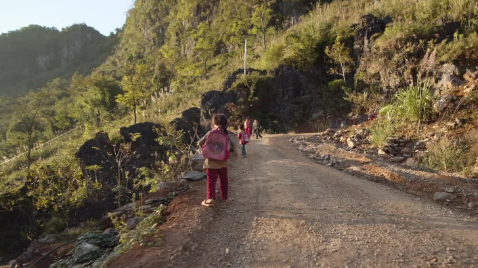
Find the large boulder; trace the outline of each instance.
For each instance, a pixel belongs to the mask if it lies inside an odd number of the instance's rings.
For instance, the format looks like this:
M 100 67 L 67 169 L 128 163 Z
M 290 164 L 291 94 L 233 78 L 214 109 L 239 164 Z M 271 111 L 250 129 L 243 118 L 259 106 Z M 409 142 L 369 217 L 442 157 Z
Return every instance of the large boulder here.
M 201 124 L 201 109 L 196 107 L 192 107 L 182 112 L 181 117 L 175 119 L 171 122 L 175 125 L 177 130 L 182 130 L 184 133 L 183 140 L 186 144 L 190 144 L 197 141 L 201 137 L 205 134 L 204 130 Z
M 227 79 L 223 82 L 223 86 L 222 88 L 224 92 L 230 89 L 234 84 L 239 76 L 244 74 L 244 70 L 245 69 L 241 68 L 230 74 Z M 246 72 L 247 74 L 248 75 L 254 73 L 258 73 L 261 75 L 266 75 L 267 73 L 267 71 L 255 69 L 253 68 L 248 68 Z
M 136 229 L 137 225 L 145 218 L 140 217 L 136 217 L 134 218 L 128 219 L 126 223 L 127 228 L 131 230 Z
M 435 192 L 434 195 L 434 201 L 439 202 L 444 202 L 451 201 L 455 199 L 455 195 L 451 194 L 452 193 L 442 192 Z
M 131 143 L 131 151 L 140 159 L 150 162 L 155 161 L 156 155 L 162 160 L 166 160 L 166 153 L 168 148 L 159 144 L 157 140 L 161 135 L 164 135 L 164 129 L 161 125 L 149 122 L 143 122 L 145 123 L 140 123 L 127 127 L 123 127 L 120 129 L 120 133 L 125 143 Z M 145 166 L 145 163 L 141 164 L 138 166 Z
M 387 17 L 383 19 L 380 19 L 371 14 L 367 14 L 369 15 L 362 16 L 358 25 L 357 26 L 356 34 L 354 40 L 354 55 L 356 59 L 359 59 L 363 53 L 366 53 L 370 51 L 372 47 L 371 37 L 377 34 L 383 33 L 385 31 L 386 25 L 392 21 L 390 17 Z
M 461 74 L 461 72 L 458 67 L 453 64 L 448 63 L 443 65 L 439 68 L 439 70 L 438 74 L 439 78 L 438 84 L 437 86 L 442 90 L 446 91 L 458 86 L 464 85 L 466 83 L 459 77 Z
M 83 267 L 90 266 L 93 262 L 103 256 L 108 254 L 112 252 L 114 248 L 119 244 L 119 239 L 116 232 L 106 232 L 104 233 L 89 233 L 83 234 L 78 238 L 72 251 L 69 258 L 61 260 L 55 263 L 50 266 L 52 268 L 67 268 L 74 267 L 78 265 L 87 265 L 78 267 Z
M 93 175 L 94 171 L 86 168 L 93 166 L 99 166 L 101 170 L 102 177 L 114 177 L 114 158 L 113 154 L 114 150 L 110 140 L 108 134 L 104 132 L 100 132 L 96 134 L 95 138 L 87 141 L 82 145 L 76 155 L 80 162 L 84 174 Z
M 196 154 L 192 156 L 191 161 L 191 167 L 193 171 L 197 171 L 201 172 L 205 169 L 203 167 L 205 160 L 205 159 L 202 154 Z
M 194 182 L 195 181 L 199 181 L 207 178 L 207 174 L 203 172 L 193 171 L 192 172 L 188 172 L 183 175 L 182 178 L 188 181 Z
M 203 94 L 201 98 L 201 111 L 200 113 L 201 117 L 200 119 L 201 125 L 206 132 L 210 129 L 210 120 L 213 114 L 220 113 L 225 114 L 227 118 L 232 114 L 230 108 L 229 110 L 228 104 L 237 102 L 236 96 L 232 93 L 216 91 L 210 91 Z

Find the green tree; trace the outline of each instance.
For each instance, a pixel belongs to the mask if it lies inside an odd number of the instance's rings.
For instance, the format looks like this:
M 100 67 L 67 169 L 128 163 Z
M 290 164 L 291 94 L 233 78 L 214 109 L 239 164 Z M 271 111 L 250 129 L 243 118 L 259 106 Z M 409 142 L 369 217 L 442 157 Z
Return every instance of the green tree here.
M 264 4 L 257 5 L 254 7 L 254 11 L 252 17 L 252 22 L 253 26 L 252 33 L 254 34 L 258 34 L 259 32 L 262 34 L 262 38 L 264 49 L 265 50 L 267 50 L 266 34 L 267 26 L 269 23 L 272 17 L 273 12 L 271 8 L 270 9 L 270 4 Z
M 161 47 L 160 51 L 164 58 L 167 65 L 169 65 L 170 70 L 169 85 L 169 90 L 171 93 L 172 89 L 172 82 L 175 77 L 176 70 L 175 69 L 177 65 L 180 60 L 180 52 L 178 47 L 167 44 Z
M 137 64 L 130 72 L 132 73 L 129 75 L 124 75 L 122 82 L 122 86 L 125 92 L 121 94 L 116 97 L 117 102 L 121 103 L 133 111 L 134 121 L 135 125 L 137 122 L 137 110 L 141 103 L 146 100 L 149 96 L 147 88 L 147 82 L 145 78 L 147 75 L 147 69 L 146 65 L 142 64 Z
M 204 68 L 203 73 L 205 80 L 207 77 L 207 72 L 208 68 L 207 64 L 208 60 L 214 56 L 215 44 L 215 39 L 213 34 L 213 30 L 211 29 L 210 24 L 206 22 L 202 22 L 199 26 L 198 31 L 196 35 L 197 41 L 196 45 L 194 49 L 197 55 L 201 60 Z
M 120 85 L 112 78 L 103 75 L 99 73 L 95 73 L 88 77 L 85 77 L 80 75 L 76 75 L 72 78 L 71 89 L 74 93 L 75 102 L 71 104 L 71 112 L 72 117 L 81 122 L 86 122 L 95 118 L 98 126 L 101 122 L 101 116 L 109 114 L 109 111 L 116 107 L 115 97 L 122 92 Z M 58 116 L 62 116 L 61 112 Z
M 351 53 L 349 48 L 345 44 L 341 42 L 339 37 L 337 37 L 336 42 L 331 46 L 326 47 L 325 53 L 333 60 L 333 62 L 340 65 L 340 70 L 334 69 L 331 70 L 332 73 L 337 74 L 342 76 L 345 84 L 346 84 L 346 75 L 350 70 L 350 66 L 353 61 L 352 57 L 350 55 Z
M 27 167 L 29 170 L 31 163 L 31 151 L 35 142 L 36 142 L 42 137 L 45 126 L 45 106 L 51 96 L 45 92 L 41 91 L 37 93 L 31 93 L 25 97 L 16 99 L 10 104 L 13 108 L 13 120 L 10 125 L 7 135 L 7 139 L 16 141 L 17 144 L 26 146 L 27 150 Z

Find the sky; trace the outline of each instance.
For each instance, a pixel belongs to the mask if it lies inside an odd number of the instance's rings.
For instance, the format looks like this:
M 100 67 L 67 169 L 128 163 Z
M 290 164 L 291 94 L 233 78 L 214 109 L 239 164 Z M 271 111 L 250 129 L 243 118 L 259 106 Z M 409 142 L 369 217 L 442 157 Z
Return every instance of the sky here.
M 0 0 L 0 34 L 15 30 L 33 24 L 50 27 L 55 27 L 59 30 L 77 23 L 84 23 L 95 28 L 103 34 L 108 35 L 117 28 L 121 28 L 125 22 L 127 11 L 132 8 L 134 4 L 134 0 Z

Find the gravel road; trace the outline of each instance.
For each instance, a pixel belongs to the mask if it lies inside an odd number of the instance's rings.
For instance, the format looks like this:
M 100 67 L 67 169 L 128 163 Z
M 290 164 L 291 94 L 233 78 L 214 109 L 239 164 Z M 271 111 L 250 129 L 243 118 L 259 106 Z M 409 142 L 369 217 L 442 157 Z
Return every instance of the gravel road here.
M 205 195 L 205 187 L 192 193 L 190 198 L 198 200 L 174 219 L 180 227 L 173 236 L 175 226 L 165 231 L 165 244 L 160 248 L 147 250 L 143 253 L 136 255 L 138 264 L 129 267 L 326 267 L 478 267 L 478 225 L 475 219 L 422 198 L 407 194 L 380 184 L 359 179 L 334 169 L 316 164 L 300 154 L 288 141 L 291 136 L 266 136 L 264 140 L 254 141 L 247 147 L 248 153 L 247 158 L 238 158 L 230 165 L 230 194 L 233 200 L 230 204 L 224 204 L 205 209 L 198 204 Z M 121 268 L 121 258 L 115 263 Z

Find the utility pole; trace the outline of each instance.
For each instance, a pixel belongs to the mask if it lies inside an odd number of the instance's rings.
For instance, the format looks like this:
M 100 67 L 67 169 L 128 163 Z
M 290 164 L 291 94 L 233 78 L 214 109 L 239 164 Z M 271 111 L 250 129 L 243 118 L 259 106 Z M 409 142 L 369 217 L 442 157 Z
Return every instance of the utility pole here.
M 247 73 L 247 39 L 245 39 L 245 47 L 244 62 L 244 74 L 246 77 Z

